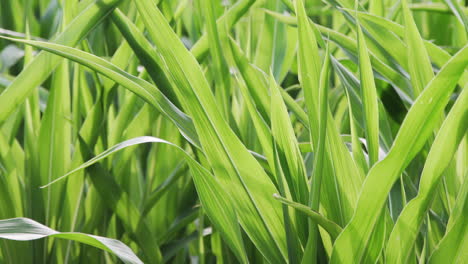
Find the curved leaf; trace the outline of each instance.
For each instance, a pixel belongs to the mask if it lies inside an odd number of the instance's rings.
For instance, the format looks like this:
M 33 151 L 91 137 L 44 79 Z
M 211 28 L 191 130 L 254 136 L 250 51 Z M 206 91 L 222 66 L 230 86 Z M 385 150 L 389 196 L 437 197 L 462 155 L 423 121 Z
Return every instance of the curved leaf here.
M 96 247 L 114 254 L 125 263 L 132 264 L 140 264 L 144 263 L 135 255 L 131 249 L 121 242 L 117 240 L 98 236 L 80 233 L 76 233 L 58 232 L 33 220 L 26 218 L 14 218 L 12 219 L 0 220 L 0 238 L 12 240 L 25 241 L 33 240 L 48 237 L 56 237 L 76 241 Z
M 207 214 L 213 222 L 216 228 L 222 232 L 226 241 L 239 259 L 246 264 L 247 261 L 235 211 L 233 205 L 233 201 L 223 193 L 225 192 L 218 181 L 212 176 L 210 172 L 203 167 L 196 161 L 184 150 L 178 146 L 170 142 L 157 138 L 148 136 L 144 136 L 124 141 L 110 148 L 84 163 L 80 166 L 42 187 L 45 188 L 59 181 L 104 159 L 110 155 L 118 151 L 126 148 L 132 146 L 145 143 L 160 143 L 167 144 L 175 148 L 183 154 L 192 172 L 192 176 L 194 180 L 201 201 Z
M 331 236 L 334 241 L 338 236 L 341 233 L 342 229 L 339 225 L 332 221 L 326 218 L 320 214 L 306 206 L 289 200 L 276 194 L 274 194 L 275 199 L 276 199 L 282 203 L 283 203 L 294 208 L 299 211 L 305 214 L 309 217 L 315 222 L 326 230 Z
M 271 194 L 277 192 L 276 188 L 264 170 L 250 153 L 231 128 L 228 122 L 222 115 L 209 85 L 196 59 L 185 47 L 179 38 L 174 32 L 161 12 L 151 0 L 134 1 L 151 38 L 164 60 L 168 75 L 176 85 L 176 93 L 183 107 L 192 116 L 197 133 L 205 135 L 199 139 L 204 152 L 219 181 L 236 202 L 235 206 L 239 217 L 239 221 L 249 237 L 265 257 L 271 262 L 282 263 L 286 258 L 286 241 L 284 231 L 284 225 L 281 215 L 281 205 L 274 202 Z M 258 188 L 259 184 L 263 188 Z
M 36 56 L 8 87 L 0 96 L 0 104 L 2 108 L 0 112 L 0 124 L 25 100 L 32 90 L 45 81 L 58 64 L 60 62 L 60 58 L 44 52 Z M 111 11 L 121 0 L 95 0 L 76 17 L 66 28 L 63 33 L 57 36 L 54 41 L 63 45 L 75 46 L 87 33 L 101 21 L 103 17 Z
M 73 48 L 57 44 L 37 41 L 16 39 L 0 36 L 0 38 L 4 38 L 13 41 L 24 43 L 64 57 L 77 62 L 98 72 L 106 76 L 125 87 L 139 96 L 155 107 L 164 114 L 176 124 L 191 143 L 198 146 L 198 139 L 191 119 L 179 109 L 155 86 L 140 78 L 134 76 L 126 72 L 109 62 L 101 58 L 86 52 Z
M 459 144 L 466 133 L 468 126 L 468 89 L 465 88 L 442 125 L 432 146 L 425 163 L 420 182 L 418 195 L 405 206 L 398 219 L 390 236 L 387 246 L 386 254 L 386 259 L 388 263 L 407 263 L 410 254 L 418 234 L 419 229 L 429 208 L 430 203 L 433 199 L 435 190 L 439 182 L 443 172 L 451 160 Z
M 445 107 L 456 84 L 468 64 L 468 46 L 466 46 L 453 57 L 430 82 L 413 105 L 405 118 L 392 147 L 386 158 L 378 163 L 370 170 L 362 188 L 355 214 L 334 245 L 331 262 L 338 263 L 347 261 L 360 262 L 367 247 L 372 233 L 380 216 L 390 189 L 402 171 L 414 157 L 423 146 L 435 127 L 439 117 Z M 360 243 L 354 243 L 357 238 Z M 414 138 L 415 133 L 418 137 Z
M 463 263 L 468 258 L 468 227 L 467 223 L 468 219 L 467 215 L 468 207 L 468 171 L 465 173 L 463 185 L 461 186 L 459 194 L 456 201 L 455 206 L 449 220 L 446 233 L 429 259 L 428 263 Z

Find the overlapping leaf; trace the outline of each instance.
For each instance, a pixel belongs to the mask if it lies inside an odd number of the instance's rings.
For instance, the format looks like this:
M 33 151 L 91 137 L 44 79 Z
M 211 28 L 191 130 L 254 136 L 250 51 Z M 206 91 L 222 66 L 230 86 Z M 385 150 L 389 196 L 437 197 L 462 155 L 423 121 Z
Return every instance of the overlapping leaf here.
M 76 241 L 96 247 L 114 254 L 120 258 L 124 263 L 135 264 L 143 263 L 132 251 L 131 249 L 121 242 L 117 240 L 98 236 L 80 233 L 76 233 L 58 232 L 28 218 L 12 218 L 14 219 L 0 220 L 0 238 L 23 241 L 33 240 L 48 237 L 53 237 L 66 239 Z

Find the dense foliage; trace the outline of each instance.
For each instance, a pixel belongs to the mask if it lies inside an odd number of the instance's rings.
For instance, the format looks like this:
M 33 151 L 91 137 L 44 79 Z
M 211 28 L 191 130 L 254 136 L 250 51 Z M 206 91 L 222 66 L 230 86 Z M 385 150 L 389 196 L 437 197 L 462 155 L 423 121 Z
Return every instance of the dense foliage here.
M 464 263 L 468 261 L 468 31 L 467 0 L 422 1 L 347 0 L 0 0 L 0 239 L 0 263 L 377 263 Z

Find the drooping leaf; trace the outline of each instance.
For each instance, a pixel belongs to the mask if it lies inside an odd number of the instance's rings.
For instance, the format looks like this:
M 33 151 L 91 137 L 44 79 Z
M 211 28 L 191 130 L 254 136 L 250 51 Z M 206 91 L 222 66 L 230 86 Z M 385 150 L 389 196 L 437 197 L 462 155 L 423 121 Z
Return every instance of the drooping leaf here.
M 315 211 L 311 210 L 309 207 L 302 204 L 297 203 L 284 198 L 278 195 L 275 195 L 275 199 L 279 200 L 280 202 L 288 205 L 305 214 L 322 227 L 332 236 L 332 239 L 336 239 L 340 233 L 341 233 L 342 229 L 340 226 L 321 215 Z
M 169 117 L 181 130 L 188 139 L 196 145 L 198 141 L 191 119 L 179 109 L 171 103 L 163 93 L 158 90 L 156 86 L 152 85 L 146 81 L 130 74 L 117 67 L 111 63 L 101 58 L 85 52 L 73 48 L 51 43 L 14 39 L 9 38 L 10 40 L 20 42 L 34 46 L 78 62 L 99 72 L 107 76 L 113 80 L 137 94 Z
M 0 113 L 0 122 L 2 122 L 24 101 L 34 88 L 40 85 L 51 73 L 60 61 L 60 58 L 44 52 L 42 52 L 34 58 L 34 60 L 16 77 L 14 81 L 0 96 L 0 103 L 2 106 Z M 58 35 L 54 40 L 57 44 L 75 46 L 86 34 L 102 20 L 102 17 L 115 7 L 121 0 L 96 0 L 91 2 L 89 6 L 80 13 L 67 27 L 62 34 Z
M 239 219 L 242 226 L 248 235 L 266 258 L 273 262 L 283 262 L 285 258 L 286 246 L 283 230 L 283 222 L 281 218 L 281 206 L 276 205 L 268 193 L 276 193 L 276 188 L 259 164 L 240 141 L 221 114 L 209 86 L 195 57 L 185 48 L 164 17 L 151 1 L 144 0 L 135 2 L 139 12 L 154 43 L 166 63 L 167 73 L 176 85 L 177 89 L 176 94 L 185 110 L 191 115 L 198 133 L 205 135 L 200 141 L 202 147 L 212 167 L 222 186 L 227 190 L 236 202 L 236 211 L 240 212 Z M 260 184 L 264 188 L 257 188 Z
M 223 189 L 216 179 L 204 168 L 189 155 L 186 151 L 174 144 L 164 140 L 154 137 L 144 136 L 125 141 L 113 146 L 64 175 L 58 179 L 47 184 L 43 188 L 49 187 L 58 181 L 69 177 L 73 174 L 90 166 L 104 159 L 118 151 L 136 145 L 146 143 L 159 143 L 168 144 L 184 154 L 184 156 L 192 172 L 193 177 L 203 205 L 208 215 L 218 229 L 226 236 L 227 242 L 232 248 L 239 260 L 245 262 L 246 258 L 235 211 L 232 206 L 233 201 L 223 194 Z
M 21 241 L 26 241 L 49 237 L 53 237 L 66 239 L 76 241 L 96 247 L 114 254 L 125 263 L 132 264 L 136 264 L 143 263 L 132 251 L 128 246 L 117 240 L 104 237 L 80 233 L 58 232 L 33 220 L 26 218 L 14 218 L 12 219 L 0 220 L 0 238 Z

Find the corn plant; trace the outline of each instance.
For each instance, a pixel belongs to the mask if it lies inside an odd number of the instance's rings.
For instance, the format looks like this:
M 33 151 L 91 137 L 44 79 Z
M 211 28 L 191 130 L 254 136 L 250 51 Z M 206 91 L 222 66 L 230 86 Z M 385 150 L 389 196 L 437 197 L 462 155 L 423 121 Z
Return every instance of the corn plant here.
M 468 2 L 461 0 L 427 1 L 275 0 L 0 0 L 0 263 L 454 263 L 468 262 L 468 40 Z

